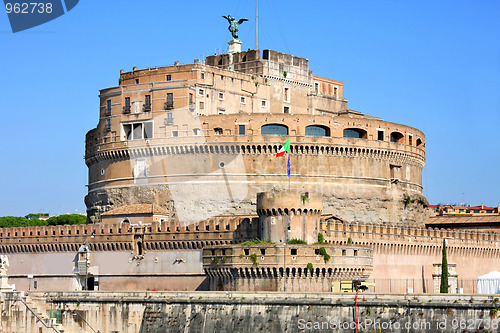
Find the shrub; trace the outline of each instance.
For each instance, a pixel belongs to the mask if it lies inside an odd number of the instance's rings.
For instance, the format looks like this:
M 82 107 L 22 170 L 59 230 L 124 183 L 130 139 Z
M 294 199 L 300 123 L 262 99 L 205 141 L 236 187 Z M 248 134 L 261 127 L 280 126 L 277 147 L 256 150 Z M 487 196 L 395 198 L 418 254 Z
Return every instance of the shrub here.
M 352 239 L 350 236 L 347 241 L 348 246 L 349 245 L 352 245 L 353 243 Z
M 323 244 L 325 243 L 323 234 L 321 233 L 319 233 L 318 236 L 318 244 Z
M 323 256 L 325 264 L 326 262 L 327 264 L 330 259 L 332 257 L 327 253 L 325 248 L 323 247 L 322 246 L 319 250 L 319 254 Z
M 261 240 L 257 238 L 252 240 L 246 241 L 240 244 L 242 246 L 248 246 L 259 245 L 274 244 L 274 243 L 267 239 Z
M 307 270 L 309 270 L 312 274 L 313 270 L 313 264 L 312 263 L 308 263 L 307 266 Z
M 251 260 L 252 258 L 253 264 L 254 266 L 258 266 L 257 257 L 257 256 L 254 252 L 251 256 L 250 254 Z
M 300 239 L 294 238 L 290 240 L 286 243 L 289 244 L 306 244 L 308 243 Z

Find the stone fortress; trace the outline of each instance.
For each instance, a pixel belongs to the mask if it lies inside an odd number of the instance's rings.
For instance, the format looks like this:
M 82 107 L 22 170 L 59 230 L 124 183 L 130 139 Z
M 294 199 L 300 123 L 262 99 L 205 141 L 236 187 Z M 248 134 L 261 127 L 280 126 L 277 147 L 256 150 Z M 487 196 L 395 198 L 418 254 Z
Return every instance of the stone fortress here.
M 210 56 L 201 62 L 196 59 L 193 64 L 143 69 L 120 73 L 119 86 L 101 90 L 99 124 L 87 134 L 85 160 L 89 170 L 88 194 L 85 200 L 89 218 L 98 224 L 101 214 L 120 206 L 153 203 L 167 210 L 171 218 L 194 222 L 213 215 L 254 214 L 256 193 L 287 187 L 286 162 L 273 156 L 289 137 L 291 148 L 291 189 L 321 195 L 324 199 L 324 212 L 351 221 L 413 225 L 422 223 L 425 212 L 421 206 L 403 207 L 404 195 L 422 201 L 422 172 L 425 162 L 425 135 L 417 129 L 404 125 L 392 123 L 348 109 L 342 82 L 313 75 L 307 59 L 268 50 L 253 50 L 241 52 L 233 50 L 226 54 Z M 217 212 L 205 211 L 216 206 Z M 204 194 L 193 198 L 201 190 Z
M 447 239 L 449 260 L 458 278 L 472 280 L 489 271 L 498 262 L 500 235 L 481 231 L 429 229 L 424 226 L 426 201 L 422 194 L 422 171 L 425 161 L 425 136 L 420 130 L 404 125 L 392 123 L 348 109 L 342 82 L 313 75 L 306 59 L 269 50 L 240 51 L 237 44 L 232 44 L 228 53 L 211 56 L 191 64 L 120 72 L 119 86 L 100 90 L 99 124 L 86 135 L 85 161 L 89 169 L 88 194 L 85 199 L 88 211 L 88 225 L 11 228 L 0 229 L 0 253 L 10 257 L 9 281 L 20 290 L 30 289 L 63 291 L 74 290 L 220 290 L 331 291 L 332 283 L 342 279 L 411 280 L 414 292 L 433 292 L 434 264 L 440 264 L 443 239 Z M 274 157 L 286 140 L 290 139 L 290 179 L 287 175 L 286 157 Z M 377 292 L 408 292 L 408 288 L 396 289 L 389 283 L 377 283 Z M 269 239 L 273 244 L 241 245 L 256 238 Z M 301 240 L 309 244 L 285 244 L 292 239 Z M 315 244 L 320 233 L 324 236 L 324 244 Z M 472 287 L 464 286 L 464 292 L 474 292 Z

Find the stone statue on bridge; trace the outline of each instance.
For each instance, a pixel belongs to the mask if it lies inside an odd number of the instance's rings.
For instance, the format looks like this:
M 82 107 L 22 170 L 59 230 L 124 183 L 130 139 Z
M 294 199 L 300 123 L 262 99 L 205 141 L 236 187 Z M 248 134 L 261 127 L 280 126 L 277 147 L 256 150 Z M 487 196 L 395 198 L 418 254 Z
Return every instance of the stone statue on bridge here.
M 8 284 L 7 269 L 9 265 L 9 261 L 7 255 L 0 255 L 0 291 L 11 291 L 14 289 L 12 284 L 12 286 Z
M 9 265 L 9 261 L 7 255 L 0 255 L 0 277 L 7 276 L 7 269 Z

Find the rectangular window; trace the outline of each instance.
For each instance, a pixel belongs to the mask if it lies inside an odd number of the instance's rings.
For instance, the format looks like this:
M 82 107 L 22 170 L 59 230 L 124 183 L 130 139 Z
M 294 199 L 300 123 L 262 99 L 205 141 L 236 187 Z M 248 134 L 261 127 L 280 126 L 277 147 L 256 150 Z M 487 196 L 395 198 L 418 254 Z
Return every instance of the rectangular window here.
M 189 105 L 193 105 L 194 101 L 193 103 L 193 94 L 191 93 L 189 93 Z
M 384 131 L 380 131 L 379 129 L 378 134 L 378 139 L 379 141 L 383 141 L 384 139 Z
M 167 125 L 172 125 L 173 123 L 173 114 L 172 112 L 168 112 L 166 115 L 165 121 L 164 124 Z
M 297 254 L 297 249 L 291 249 L 291 252 L 290 252 L 292 256 L 296 256 Z
M 130 97 L 127 97 L 125 98 L 124 113 L 130 113 L 131 108 Z
M 263 100 L 261 102 L 261 106 L 263 107 L 267 107 L 267 101 Z
M 173 93 L 167 93 L 167 99 L 166 106 L 166 110 L 170 110 L 174 109 L 174 104 Z
M 135 83 L 138 84 L 139 84 L 139 79 L 135 79 Z
M 202 110 L 204 109 L 204 102 L 201 102 L 200 100 L 199 105 L 199 109 Z
M 315 89 L 315 93 L 318 94 L 319 92 L 319 83 L 315 83 L 314 85 Z
M 144 139 L 148 139 L 153 138 L 153 123 L 151 122 L 147 122 L 145 123 L 144 124 Z
M 336 99 L 338 95 L 338 89 L 339 88 L 335 87 L 334 88 L 334 89 L 333 95 Z
M 200 74 L 201 79 L 205 79 L 205 74 L 203 73 Z
M 204 89 L 200 89 L 199 88 L 198 93 L 200 96 L 204 96 Z
M 245 125 L 239 125 L 238 134 L 241 135 L 245 135 Z
M 178 131 L 176 130 L 174 131 L 172 131 L 172 136 L 174 137 L 178 137 Z
M 138 123 L 132 123 L 122 124 L 122 138 L 125 140 L 135 140 L 148 139 L 153 138 L 153 122 L 149 121 L 150 122 Z
M 286 102 L 290 102 L 290 89 L 287 87 L 285 87 L 284 90 L 284 101 Z
M 220 92 L 219 91 L 218 96 L 219 100 L 224 100 L 224 93 Z
M 106 119 L 106 124 L 105 131 L 109 131 L 107 132 L 111 131 L 111 119 Z
M 225 114 L 225 109 L 219 108 L 218 109 L 218 114 Z
M 391 164 L 390 167 L 390 178 L 393 179 L 401 179 L 401 166 Z
M 151 111 L 151 95 L 145 95 L 145 98 L 144 111 Z
M 143 135 L 143 128 L 142 123 L 137 123 L 139 124 L 132 124 L 132 129 L 133 133 L 132 134 L 133 140 L 137 140 L 142 139 Z
M 285 106 L 284 109 L 284 113 L 288 114 L 290 112 L 290 108 L 287 106 Z
M 109 115 L 111 114 L 111 100 L 107 100 L 106 110 L 106 114 Z
M 240 103 L 242 104 L 246 104 L 246 97 L 240 97 Z
M 413 139 L 411 135 L 409 135 L 409 145 L 413 145 L 413 140 L 411 139 Z
M 166 75 L 166 81 L 171 81 L 172 80 L 171 75 Z

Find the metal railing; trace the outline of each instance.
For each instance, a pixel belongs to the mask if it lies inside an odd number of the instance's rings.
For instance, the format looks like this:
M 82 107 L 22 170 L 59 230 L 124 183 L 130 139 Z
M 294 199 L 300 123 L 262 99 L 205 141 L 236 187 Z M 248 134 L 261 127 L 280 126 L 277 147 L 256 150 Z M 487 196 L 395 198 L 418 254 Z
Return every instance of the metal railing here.
M 373 283 L 376 285 L 369 287 L 369 292 L 386 293 L 413 293 L 417 294 L 422 293 L 439 293 L 440 278 L 436 279 L 367 279 L 366 282 Z M 452 294 L 474 294 L 478 293 L 478 279 L 457 279 L 455 284 L 450 278 L 448 282 L 450 286 L 449 293 Z
M 40 317 L 36 312 L 32 310 L 24 300 L 22 297 L 18 297 L 18 300 L 22 302 L 26 307 L 26 309 L 30 311 L 37 319 L 37 322 L 40 322 L 44 327 L 48 329 L 52 329 L 55 332 L 60 333 L 60 331 L 53 326 L 53 321 L 50 319 L 48 320 Z M 49 325 L 47 322 L 47 321 L 50 323 Z

